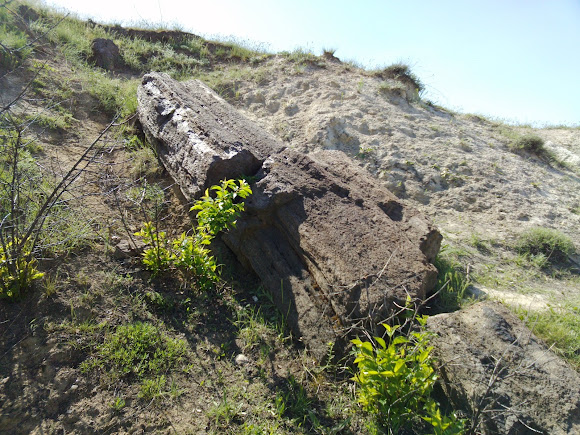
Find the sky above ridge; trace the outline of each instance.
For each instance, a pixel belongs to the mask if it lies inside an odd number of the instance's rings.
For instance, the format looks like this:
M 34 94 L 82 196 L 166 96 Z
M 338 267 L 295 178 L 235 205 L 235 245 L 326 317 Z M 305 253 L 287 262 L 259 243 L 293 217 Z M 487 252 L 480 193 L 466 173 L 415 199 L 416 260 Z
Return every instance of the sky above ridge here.
M 273 52 L 303 48 L 320 55 L 324 48 L 336 50 L 335 55 L 342 60 L 353 60 L 368 68 L 386 66 L 398 61 L 406 62 L 427 87 L 425 98 L 450 109 L 481 114 L 519 123 L 580 125 L 580 0 L 437 0 L 392 1 L 388 0 L 298 0 L 288 1 L 266 0 L 107 0 L 92 1 L 66 0 L 45 0 L 46 4 L 74 12 L 81 18 L 90 18 L 101 22 L 140 25 L 144 23 L 174 27 L 205 37 L 233 37 Z

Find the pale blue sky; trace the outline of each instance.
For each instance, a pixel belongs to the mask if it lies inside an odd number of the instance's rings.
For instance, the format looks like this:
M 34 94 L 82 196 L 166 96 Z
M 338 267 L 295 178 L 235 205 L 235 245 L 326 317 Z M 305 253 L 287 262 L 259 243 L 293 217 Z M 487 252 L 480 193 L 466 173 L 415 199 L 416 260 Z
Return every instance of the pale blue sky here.
M 427 86 L 426 98 L 452 109 L 540 125 L 565 123 L 579 125 L 580 116 L 580 0 L 480 0 L 394 1 L 296 0 L 290 1 L 242 0 L 102 0 L 89 2 L 76 0 L 46 0 L 47 4 L 57 5 L 98 21 L 121 23 L 160 23 L 170 26 L 177 25 L 183 29 L 202 36 L 231 36 L 263 44 L 272 52 L 304 47 L 319 55 L 324 47 L 336 49 L 336 56 L 344 60 L 355 60 L 367 67 L 385 66 L 400 60 L 408 63 Z

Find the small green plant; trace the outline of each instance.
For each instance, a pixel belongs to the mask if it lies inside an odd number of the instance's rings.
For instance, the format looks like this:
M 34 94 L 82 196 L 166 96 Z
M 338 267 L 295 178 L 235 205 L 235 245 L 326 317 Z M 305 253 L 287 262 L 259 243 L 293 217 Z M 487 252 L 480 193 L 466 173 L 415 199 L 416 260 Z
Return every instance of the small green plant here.
M 444 256 L 445 246 L 436 258 L 434 264 L 438 271 L 437 283 L 436 290 L 440 291 L 439 296 L 439 300 L 442 307 L 445 311 L 450 311 L 457 310 L 466 296 L 466 292 L 469 287 L 470 283 L 466 276 L 461 272 L 457 263 Z
M 239 402 L 233 403 L 230 399 L 229 401 L 225 390 L 221 402 L 214 402 L 213 406 L 208 413 L 208 417 L 213 420 L 213 424 L 218 428 L 229 429 L 231 423 L 240 417 L 241 409 L 241 405 Z
M 515 248 L 518 253 L 532 259 L 539 256 L 543 256 L 548 262 L 553 264 L 566 262 L 571 254 L 575 253 L 575 247 L 572 241 L 566 236 L 557 230 L 539 227 L 541 228 L 533 228 L 521 234 L 516 243 Z
M 144 223 L 140 231 L 135 233 L 135 236 L 142 237 L 144 241 L 149 247 L 143 253 L 143 257 L 142 261 L 146 268 L 153 272 L 154 276 L 167 269 L 175 262 L 175 255 L 171 249 L 171 243 L 168 239 L 165 232 L 157 229 L 152 222 Z
M 250 188 L 246 181 L 242 180 L 237 181 L 231 180 L 224 180 L 220 186 L 216 185 L 207 190 L 202 198 L 194 204 L 190 211 L 197 210 L 198 231 L 204 232 L 212 237 L 223 231 L 235 226 L 237 218 L 245 208 L 243 203 L 235 203 L 237 198 L 244 199 L 252 193 Z M 216 194 L 215 198 L 211 196 L 209 190 L 213 190 Z
M 399 430 L 417 423 L 417 419 L 422 419 L 430 424 L 436 434 L 459 434 L 463 432 L 464 422 L 454 416 L 442 416 L 437 403 L 431 396 L 434 384 L 438 377 L 432 363 L 431 348 L 428 344 L 429 333 L 424 331 L 427 316 L 417 316 L 416 319 L 420 327 L 419 331 L 412 331 L 408 337 L 397 335 L 402 326 L 384 324 L 388 341 L 380 337 L 374 337 L 375 343 L 358 339 L 353 339 L 355 360 L 358 369 L 353 379 L 357 384 L 357 397 L 364 410 L 374 415 L 381 431 L 396 435 Z
M 109 405 L 112 410 L 116 413 L 120 413 L 123 408 L 124 408 L 126 404 L 125 400 L 121 397 L 116 397 Z
M 21 245 L 25 248 L 19 252 L 19 256 L 12 252 L 13 248 L 13 242 L 8 242 L 5 249 L 0 243 L 0 299 L 5 298 L 13 300 L 19 299 L 26 290 L 32 285 L 33 281 L 43 277 L 45 273 L 39 272 L 36 268 L 36 259 L 32 257 L 30 250 L 26 248 L 27 244 Z M 15 244 L 20 246 L 20 243 Z
M 317 426 L 318 420 L 314 413 L 312 405 L 313 400 L 309 397 L 307 392 L 303 385 L 297 381 L 293 374 L 288 377 L 287 390 L 278 392 L 275 399 L 275 406 L 279 417 L 290 417 L 299 426 L 303 426 L 308 420 L 313 426 Z
M 158 398 L 164 395 L 165 388 L 166 384 L 166 379 L 164 375 L 163 375 L 150 379 L 146 379 L 142 381 L 140 388 L 140 392 L 138 393 L 138 397 L 146 401 L 150 401 Z
M 156 275 L 170 269 L 178 269 L 186 279 L 194 278 L 201 290 L 208 289 L 218 280 L 219 276 L 216 262 L 208 247 L 218 233 L 235 226 L 237 218 L 244 209 L 244 202 L 235 202 L 239 199 L 245 199 L 252 192 L 246 181 L 224 180 L 221 185 L 212 186 L 192 207 L 191 211 L 197 210 L 197 226 L 193 230 L 192 235 L 182 234 L 172 241 L 168 239 L 165 232 L 158 230 L 152 222 L 145 223 L 140 231 L 134 234 L 143 238 L 149 246 L 143 253 L 143 264 Z M 215 197 L 210 196 L 210 190 L 216 193 Z

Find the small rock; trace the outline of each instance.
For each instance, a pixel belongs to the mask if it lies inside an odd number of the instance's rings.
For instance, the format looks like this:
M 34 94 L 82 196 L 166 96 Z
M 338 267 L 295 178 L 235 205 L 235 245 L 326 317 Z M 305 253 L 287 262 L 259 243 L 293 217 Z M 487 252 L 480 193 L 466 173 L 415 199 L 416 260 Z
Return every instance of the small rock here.
M 240 366 L 249 363 L 249 358 L 243 354 L 238 354 L 235 358 L 235 363 Z
M 122 259 L 134 257 L 141 255 L 146 245 L 146 244 L 141 241 L 137 240 L 133 241 L 127 240 L 121 240 L 115 247 L 114 257 L 117 259 Z
M 96 65 L 107 70 L 112 70 L 122 65 L 122 61 L 119 49 L 117 45 L 112 40 L 103 38 L 97 38 L 91 43 L 92 54 L 90 61 Z
M 18 9 L 18 11 L 22 19 L 29 22 L 33 21 L 37 21 L 40 17 L 40 15 L 33 9 L 25 5 L 21 5 Z

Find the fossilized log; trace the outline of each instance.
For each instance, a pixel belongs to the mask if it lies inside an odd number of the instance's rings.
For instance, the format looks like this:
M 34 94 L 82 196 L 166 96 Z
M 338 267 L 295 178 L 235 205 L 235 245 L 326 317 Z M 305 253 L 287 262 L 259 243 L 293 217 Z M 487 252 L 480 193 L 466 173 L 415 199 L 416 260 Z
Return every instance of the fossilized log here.
M 254 176 L 253 193 L 246 201 L 246 211 L 235 228 L 223 236 L 224 240 L 244 265 L 256 272 L 284 314 L 295 334 L 303 339 L 317 357 L 324 357 L 330 343 L 334 343 L 357 325 L 372 325 L 388 315 L 395 301 L 404 302 L 408 296 L 421 301 L 435 284 L 437 272 L 431 262 L 439 250 L 441 236 L 427 218 L 402 202 L 336 150 L 307 155 L 283 147 L 280 142 L 244 118 L 234 109 L 199 82 L 179 83 L 162 74 L 146 75 L 139 90 L 139 115 L 147 136 L 158 146 L 162 162 L 188 199 L 196 198 L 205 188 L 221 179 L 247 175 Z
M 453 313 L 442 314 L 428 318 L 428 328 L 435 333 L 431 341 L 439 364 L 445 393 L 450 398 L 455 409 L 463 409 L 480 424 L 477 433 L 496 434 L 529 434 L 534 433 L 565 434 L 580 433 L 580 377 L 576 371 L 550 351 L 520 320 L 497 302 L 482 302 Z
M 187 199 L 198 198 L 206 188 L 218 183 L 225 178 L 233 178 L 257 172 L 264 160 L 270 155 L 283 149 L 281 142 L 274 137 L 245 118 L 200 81 L 181 82 L 171 79 L 167 74 L 153 73 L 145 76 L 138 90 L 138 115 L 148 141 L 156 146 L 160 159 Z

